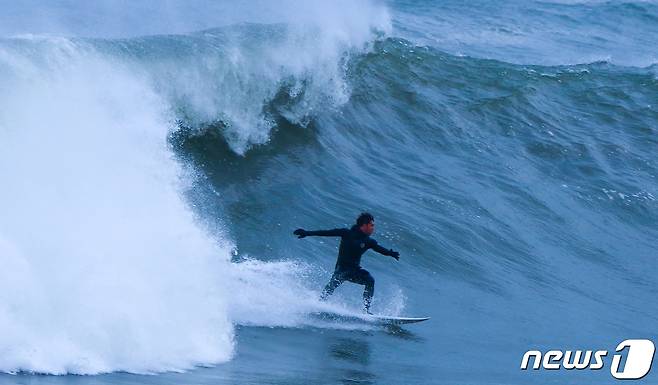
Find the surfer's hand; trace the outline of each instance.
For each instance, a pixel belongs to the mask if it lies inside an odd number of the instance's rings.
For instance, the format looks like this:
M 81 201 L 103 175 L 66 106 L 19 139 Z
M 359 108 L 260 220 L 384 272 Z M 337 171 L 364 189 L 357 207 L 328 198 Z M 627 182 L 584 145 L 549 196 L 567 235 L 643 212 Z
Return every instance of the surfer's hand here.
M 397 260 L 399 260 L 399 252 L 393 251 L 392 250 L 390 256 Z
M 300 228 L 301 229 L 297 229 L 292 233 L 295 235 L 297 235 L 299 239 L 306 237 L 307 235 L 305 230 Z

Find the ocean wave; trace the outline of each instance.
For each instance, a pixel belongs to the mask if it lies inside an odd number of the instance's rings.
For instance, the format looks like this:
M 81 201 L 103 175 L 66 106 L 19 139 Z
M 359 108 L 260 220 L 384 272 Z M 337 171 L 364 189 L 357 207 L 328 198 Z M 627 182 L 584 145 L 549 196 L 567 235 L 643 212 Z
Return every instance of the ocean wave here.
M 0 326 L 8 337 L 0 341 L 0 370 L 62 374 L 122 371 L 146 373 L 177 370 L 229 360 L 234 353 L 234 325 L 303 327 L 312 323 L 303 315 L 321 306 L 316 295 L 333 264 L 334 244 L 317 242 L 311 246 L 291 243 L 290 229 L 300 226 L 339 226 L 364 208 L 377 212 L 382 242 L 400 249 L 406 262 L 398 270 L 378 260 L 368 261 L 379 282 L 375 306 L 395 314 L 405 306 L 404 294 L 390 277 L 430 290 L 438 278 L 468 285 L 484 295 L 501 298 L 556 294 L 577 300 L 578 309 L 608 312 L 573 283 L 569 276 L 601 271 L 612 281 L 592 280 L 584 283 L 635 310 L 638 324 L 651 317 L 643 308 L 649 297 L 619 298 L 647 281 L 655 220 L 655 96 L 658 87 L 654 69 L 619 66 L 607 60 L 575 65 L 533 65 L 455 54 L 392 36 L 386 11 L 364 18 L 301 24 L 239 24 L 192 33 L 124 38 L 100 38 L 28 36 L 0 40 L 0 88 L 8 91 L 0 95 L 0 177 L 6 182 L 0 195 L 0 257 L 7 267 L 0 276 Z M 338 294 L 327 307 L 357 308 L 359 293 L 349 298 Z M 625 255 L 633 255 L 637 263 L 620 266 Z
M 296 25 L 243 25 L 188 34 L 125 39 L 87 38 L 28 35 L 0 40 L 0 89 L 9 90 L 0 96 L 0 175 L 6 186 L 0 195 L 0 257 L 7 268 L 1 273 L 0 326 L 5 336 L 0 343 L 0 371 L 60 374 L 91 374 L 116 371 L 144 373 L 181 370 L 225 361 L 233 357 L 233 323 L 240 321 L 241 308 L 259 304 L 231 301 L 231 290 L 240 290 L 250 301 L 271 289 L 266 283 L 257 284 L 269 273 L 251 273 L 254 282 L 239 289 L 242 265 L 231 265 L 232 241 L 218 229 L 222 218 L 213 218 L 214 229 L 187 204 L 186 193 L 199 177 L 172 152 L 169 136 L 182 125 L 203 131 L 216 122 L 233 152 L 243 154 L 250 146 L 267 142 L 273 125 L 263 107 L 284 91 L 289 105 L 279 111 L 289 119 L 301 123 L 317 109 L 346 102 L 349 94 L 344 79 L 344 59 L 350 51 L 366 49 L 382 21 L 386 27 L 386 14 L 374 14 L 376 24 L 323 18 L 323 24 L 303 23 Z M 259 303 L 270 310 L 274 305 Z

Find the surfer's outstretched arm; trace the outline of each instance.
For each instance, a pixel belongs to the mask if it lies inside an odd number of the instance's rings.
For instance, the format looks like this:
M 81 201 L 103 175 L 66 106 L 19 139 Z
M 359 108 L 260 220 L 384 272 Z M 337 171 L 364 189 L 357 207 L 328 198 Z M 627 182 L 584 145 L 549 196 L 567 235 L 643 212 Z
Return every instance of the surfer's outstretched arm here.
M 397 260 L 399 260 L 399 253 L 391 249 L 387 249 L 379 245 L 376 241 L 371 239 L 372 244 L 371 242 L 370 248 L 379 253 L 383 255 L 390 256 L 396 259 Z
M 307 236 L 342 236 L 346 234 L 349 230 L 345 228 L 335 228 L 337 229 L 325 230 L 321 230 L 309 231 L 302 229 L 297 229 L 292 233 L 298 236 L 298 238 L 303 238 Z

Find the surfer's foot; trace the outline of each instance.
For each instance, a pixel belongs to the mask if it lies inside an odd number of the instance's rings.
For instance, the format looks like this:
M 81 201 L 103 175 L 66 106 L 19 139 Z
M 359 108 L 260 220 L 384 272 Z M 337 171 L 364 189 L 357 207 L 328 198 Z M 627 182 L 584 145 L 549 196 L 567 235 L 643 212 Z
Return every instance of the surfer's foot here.
M 373 313 L 369 310 L 371 309 L 366 309 L 368 308 L 364 309 L 364 313 L 369 315 L 373 315 Z

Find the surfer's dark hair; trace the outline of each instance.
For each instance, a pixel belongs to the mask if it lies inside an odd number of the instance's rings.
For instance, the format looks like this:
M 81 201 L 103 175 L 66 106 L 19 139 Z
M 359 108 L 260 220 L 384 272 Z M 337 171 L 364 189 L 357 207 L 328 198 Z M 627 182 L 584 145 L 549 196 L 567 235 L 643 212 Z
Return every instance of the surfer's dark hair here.
M 363 212 L 357 217 L 356 221 L 356 225 L 360 227 L 361 226 L 365 224 L 367 224 L 373 221 L 374 221 L 374 217 L 369 213 L 367 212 Z

